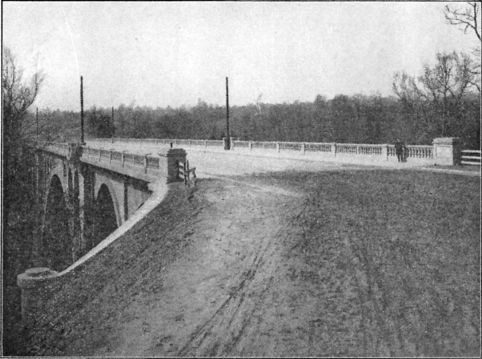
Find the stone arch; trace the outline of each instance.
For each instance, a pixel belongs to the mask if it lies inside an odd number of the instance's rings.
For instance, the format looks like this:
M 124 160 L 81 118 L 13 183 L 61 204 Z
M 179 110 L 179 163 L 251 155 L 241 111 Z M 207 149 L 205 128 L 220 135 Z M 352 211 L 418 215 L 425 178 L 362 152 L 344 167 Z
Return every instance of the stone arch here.
M 113 192 L 109 190 L 108 186 L 105 183 L 100 186 L 96 196 L 95 202 L 94 225 L 94 234 L 93 245 L 94 247 L 114 231 L 120 224 L 116 211 L 116 208 L 113 197 Z
M 65 171 L 64 170 L 64 163 L 60 161 L 48 174 L 48 178 L 47 185 L 50 185 L 51 181 L 54 176 L 57 176 L 60 181 L 62 188 L 64 193 L 68 193 L 68 184 Z M 49 191 L 49 187 L 47 187 L 47 192 Z
M 115 215 L 117 226 L 120 226 L 123 222 L 122 213 L 121 209 L 123 208 L 123 204 L 120 203 L 119 199 L 123 199 L 123 186 L 114 184 L 114 183 L 111 179 L 104 175 L 96 174 L 96 177 L 94 186 L 95 200 L 97 200 L 100 189 L 104 185 L 106 186 L 112 199 L 114 206 Z M 117 192 L 121 190 L 122 192 Z
M 69 266 L 72 262 L 72 245 L 68 226 L 69 216 L 65 194 L 60 178 L 56 173 L 50 177 L 48 186 L 45 204 L 45 217 L 42 235 L 42 249 L 43 255 L 49 267 L 55 270 L 60 271 Z

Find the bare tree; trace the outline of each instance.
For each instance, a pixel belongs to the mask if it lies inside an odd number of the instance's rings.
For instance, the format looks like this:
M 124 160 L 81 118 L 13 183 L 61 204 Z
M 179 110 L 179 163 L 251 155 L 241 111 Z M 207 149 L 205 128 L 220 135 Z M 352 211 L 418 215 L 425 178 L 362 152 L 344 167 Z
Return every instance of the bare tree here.
M 9 48 L 3 47 L 2 70 L 2 90 L 3 120 L 4 132 L 6 144 L 12 142 L 12 144 L 26 138 L 31 133 L 32 127 L 32 123 L 26 123 L 25 119 L 27 110 L 34 102 L 38 94 L 43 77 L 40 72 L 35 72 L 27 83 L 23 79 L 23 70 L 17 66 L 15 57 Z
M 478 18 L 480 10 L 479 8 L 480 6 L 478 2 L 468 2 L 466 7 L 462 9 L 452 7 L 448 5 L 445 6 L 444 11 L 445 18 L 449 24 L 463 27 L 464 34 L 470 29 L 474 32 L 478 39 L 481 40 L 481 36 L 479 27 Z
M 21 197 L 27 192 L 26 185 L 26 178 L 30 169 L 27 162 L 29 158 L 25 156 L 25 146 L 32 142 L 36 138 L 32 135 L 36 132 L 35 122 L 28 119 L 27 112 L 28 108 L 33 104 L 39 92 L 43 77 L 40 72 L 35 72 L 28 81 L 23 81 L 23 70 L 17 66 L 16 60 L 13 54 L 9 48 L 4 47 L 2 61 L 2 115 L 3 139 L 3 171 L 4 225 L 8 225 L 9 215 L 9 210 L 14 202 L 22 201 Z
M 463 103 L 463 97 L 470 92 L 470 90 L 474 85 L 476 74 L 473 73 L 473 60 L 466 54 L 453 53 L 438 53 L 436 66 L 424 65 L 423 74 L 417 78 L 410 76 L 405 73 L 399 73 L 395 74 L 393 84 L 393 90 L 400 100 L 413 111 L 417 113 L 425 120 L 428 127 L 436 126 L 435 133 L 446 137 L 450 120 L 456 120 L 460 113 Z
M 449 24 L 459 27 L 466 33 L 470 31 L 475 34 L 478 40 L 478 45 L 473 50 L 473 54 L 475 58 L 473 62 L 472 73 L 475 75 L 472 84 L 480 93 L 481 79 L 481 69 L 480 44 L 481 40 L 480 17 L 480 4 L 477 2 L 467 2 L 465 7 L 462 8 L 446 5 L 444 9 L 444 14 L 445 18 Z

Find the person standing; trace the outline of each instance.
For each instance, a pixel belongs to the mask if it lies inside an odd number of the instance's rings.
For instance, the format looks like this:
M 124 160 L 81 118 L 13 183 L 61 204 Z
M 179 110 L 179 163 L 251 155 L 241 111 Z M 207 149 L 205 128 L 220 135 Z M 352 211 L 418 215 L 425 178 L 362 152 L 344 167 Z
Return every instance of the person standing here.
M 397 156 L 398 162 L 402 162 L 403 152 L 403 145 L 401 141 L 397 138 L 395 142 L 395 151 Z
M 407 161 L 408 153 L 408 148 L 404 142 L 402 142 L 402 162 L 406 162 Z

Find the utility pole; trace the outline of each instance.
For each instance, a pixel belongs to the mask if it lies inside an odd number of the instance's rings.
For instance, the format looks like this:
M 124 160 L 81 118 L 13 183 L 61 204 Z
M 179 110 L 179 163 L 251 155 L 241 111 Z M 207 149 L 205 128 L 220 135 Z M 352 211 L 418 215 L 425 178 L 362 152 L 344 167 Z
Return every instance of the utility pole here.
M 115 137 L 114 136 L 115 131 L 114 120 L 114 107 L 112 106 L 111 123 L 111 138 Z
M 38 142 L 39 132 L 38 116 L 38 107 L 36 107 L 36 136 Z
M 80 114 L 81 118 L 81 142 L 80 140 L 81 145 L 85 145 L 84 136 L 84 122 L 83 103 L 83 78 L 81 75 L 80 80 L 80 100 L 81 110 Z
M 230 141 L 229 122 L 229 96 L 228 81 L 228 77 L 226 77 L 226 131 L 225 150 L 229 150 L 230 148 Z

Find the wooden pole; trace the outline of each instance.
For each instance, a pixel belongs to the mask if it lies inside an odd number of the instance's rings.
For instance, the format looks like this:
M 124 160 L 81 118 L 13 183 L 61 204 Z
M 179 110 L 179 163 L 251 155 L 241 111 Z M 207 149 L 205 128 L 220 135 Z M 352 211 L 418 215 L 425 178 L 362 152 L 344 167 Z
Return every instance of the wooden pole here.
M 112 106 L 111 123 L 112 128 L 111 131 L 111 136 L 113 139 L 115 131 L 114 120 L 114 107 Z
M 230 148 L 230 141 L 229 122 L 229 94 L 228 81 L 228 77 L 226 77 L 226 137 L 225 150 L 229 150 Z
M 80 80 L 80 96 L 81 114 L 80 112 L 81 120 L 81 144 L 83 145 L 85 144 L 84 139 L 84 121 L 83 102 L 83 78 L 81 75 Z

